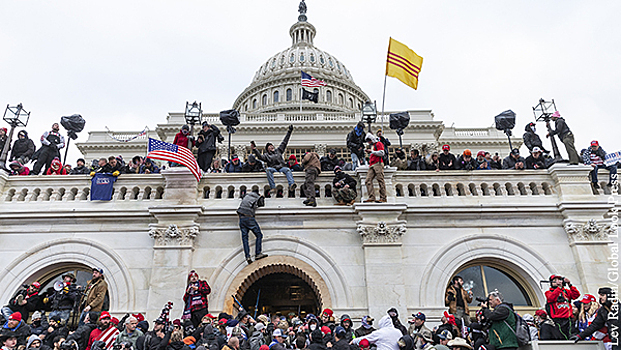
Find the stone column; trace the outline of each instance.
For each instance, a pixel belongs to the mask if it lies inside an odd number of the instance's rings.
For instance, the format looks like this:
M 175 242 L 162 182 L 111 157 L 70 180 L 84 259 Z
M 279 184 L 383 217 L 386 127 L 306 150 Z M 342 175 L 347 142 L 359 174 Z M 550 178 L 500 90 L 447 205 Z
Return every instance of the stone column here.
M 194 250 L 194 240 L 201 233 L 197 221 L 202 211 L 202 206 L 197 205 L 197 182 L 193 175 L 185 168 L 175 167 L 162 172 L 166 182 L 164 193 L 165 205 L 150 207 L 149 212 L 155 221 L 149 225 L 149 236 L 154 239 L 153 258 L 148 297 L 146 305 L 147 319 L 153 320 L 158 316 L 166 302 L 171 301 L 175 303 L 173 312 L 178 314 L 183 308 L 182 299 L 187 281 L 188 272 L 192 269 L 192 258 Z
M 355 205 L 355 211 L 363 219 L 358 222 L 357 231 L 361 236 L 365 260 L 365 272 L 367 292 L 368 310 L 370 315 L 380 315 L 385 314 L 387 310 L 393 307 L 397 308 L 402 319 L 407 315 L 405 277 L 403 268 L 402 237 L 406 232 L 405 221 L 397 219 L 407 208 L 406 204 L 369 204 L 363 203 Z
M 549 171 L 554 181 L 553 188 L 558 194 L 559 200 L 559 209 L 563 217 L 562 225 L 567 233 L 570 245 L 576 264 L 580 281 L 572 281 L 579 289 L 582 294 L 595 291 L 609 282 L 606 274 L 602 267 L 602 262 L 607 262 L 614 249 L 618 250 L 618 231 L 611 218 L 608 214 L 614 207 L 614 203 L 608 202 L 608 196 L 594 196 L 588 178 L 590 167 L 578 166 L 569 166 L 565 164 L 556 164 Z

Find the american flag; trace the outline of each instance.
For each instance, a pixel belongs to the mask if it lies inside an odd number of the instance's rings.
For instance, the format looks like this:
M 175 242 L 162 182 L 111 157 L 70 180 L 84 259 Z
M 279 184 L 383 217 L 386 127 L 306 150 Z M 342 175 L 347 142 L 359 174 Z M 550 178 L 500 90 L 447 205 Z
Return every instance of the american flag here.
M 310 75 L 302 71 L 301 72 L 301 85 L 307 87 L 315 87 L 326 86 L 327 84 L 322 80 L 318 80 L 314 78 Z
M 201 177 L 201 172 L 197 162 L 192 153 L 188 148 L 157 140 L 149 138 L 147 158 L 149 158 L 173 162 L 186 166 L 196 178 L 199 182 Z

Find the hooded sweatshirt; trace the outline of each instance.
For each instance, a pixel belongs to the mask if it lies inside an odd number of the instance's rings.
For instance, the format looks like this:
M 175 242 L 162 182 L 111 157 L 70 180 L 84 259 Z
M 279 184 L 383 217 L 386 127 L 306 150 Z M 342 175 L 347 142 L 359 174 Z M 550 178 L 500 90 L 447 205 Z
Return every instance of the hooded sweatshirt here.
M 31 158 L 35 151 L 35 145 L 33 141 L 28 138 L 28 134 L 25 130 L 21 130 L 17 135 L 23 135 L 26 137 L 23 139 L 17 139 L 13 144 L 13 146 L 10 159 L 13 160 L 20 157 Z
M 19 161 L 12 161 L 9 166 L 11 170 L 10 175 L 21 175 L 19 176 L 29 175 L 30 171 L 28 167 L 23 166 Z M 13 166 L 19 167 L 18 168 L 14 170 Z
M 356 338 L 353 341 L 357 346 L 362 339 L 367 339 L 369 343 L 377 345 L 377 350 L 399 350 L 398 340 L 404 335 L 400 331 L 394 328 L 392 320 L 389 315 L 385 315 L 379 320 L 378 325 L 379 329 L 364 337 Z
M 46 173 L 46 175 L 67 175 L 67 171 L 66 170 L 62 165 L 62 164 L 58 158 L 54 158 L 52 162 L 50 167 Z

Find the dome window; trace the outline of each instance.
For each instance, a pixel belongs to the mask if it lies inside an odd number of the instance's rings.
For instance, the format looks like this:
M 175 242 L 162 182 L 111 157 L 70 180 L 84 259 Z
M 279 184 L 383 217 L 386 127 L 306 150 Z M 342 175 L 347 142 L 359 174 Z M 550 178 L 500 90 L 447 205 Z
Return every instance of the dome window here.
M 310 61 L 311 63 L 315 63 L 315 57 L 312 53 L 310 56 Z
M 274 91 L 273 96 L 273 102 L 275 103 L 279 102 L 279 93 L 278 91 Z
M 285 57 L 283 56 L 281 56 L 280 63 L 282 66 L 285 62 Z
M 248 111 L 248 104 L 245 104 L 244 107 L 244 111 Z
M 268 100 L 267 98 L 267 94 L 264 94 L 262 97 L 262 104 L 263 106 L 267 105 Z
M 324 60 L 323 56 L 320 56 L 319 60 L 322 65 L 325 64 L 325 60 Z
M 328 62 L 330 66 L 330 67 L 334 67 L 334 65 L 332 59 L 329 59 Z
M 272 61 L 271 68 L 275 68 L 276 64 L 276 59 L 275 59 Z
M 352 98 L 349 98 L 349 104 L 348 104 L 350 108 L 353 108 L 353 102 Z
M 338 95 L 338 102 L 340 105 L 344 104 L 343 96 L 340 92 Z
M 295 57 L 293 53 L 290 57 L 290 63 L 294 63 L 295 61 Z
M 341 68 L 341 67 L 339 63 L 337 61 L 337 68 L 340 72 Z
M 253 99 L 252 106 L 253 109 L 256 109 L 257 107 L 257 100 L 255 99 Z
M 304 62 L 305 58 L 303 51 L 302 53 L 300 53 L 299 61 L 302 62 Z
M 327 102 L 331 103 L 332 101 L 332 93 L 329 89 L 327 92 L 326 90 L 326 102 Z
M 291 101 L 292 99 L 292 88 L 291 90 L 290 88 L 286 90 L 286 101 Z

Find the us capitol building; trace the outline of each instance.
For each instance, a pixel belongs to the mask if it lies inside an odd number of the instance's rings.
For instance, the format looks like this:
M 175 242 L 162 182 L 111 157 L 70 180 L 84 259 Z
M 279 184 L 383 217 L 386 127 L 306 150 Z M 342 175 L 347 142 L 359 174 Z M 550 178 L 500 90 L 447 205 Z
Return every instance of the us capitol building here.
M 0 175 L 0 300 L 5 303 L 23 283 L 39 281 L 47 288 L 65 271 L 77 272 L 78 284 L 84 285 L 92 267 L 103 267 L 109 287 L 110 312 L 119 316 L 127 312 L 143 312 L 152 321 L 169 299 L 175 303 L 171 316 L 180 317 L 188 272 L 194 268 L 210 285 L 209 312 L 233 311 L 233 295 L 252 313 L 258 304 L 259 312 L 304 312 L 317 314 L 323 308 L 332 308 L 337 315 L 347 313 L 357 320 L 368 314 L 379 317 L 394 306 L 403 318 L 421 310 L 436 322 L 444 310 L 444 291 L 451 278 L 458 273 L 477 297 L 498 288 L 518 311 L 532 311 L 545 305 L 546 280 L 552 273 L 569 277 L 581 292 L 594 294 L 598 287 L 608 284 L 609 257 L 617 241 L 616 211 L 620 208 L 607 188 L 594 193 L 587 177 L 591 168 L 558 164 L 547 170 L 411 172 L 386 168 L 388 204 L 360 203 L 366 196 L 364 166 L 352 174 L 358 182 L 358 203 L 350 207 L 333 206 L 331 195 L 332 173 L 322 173 L 318 179 L 318 207 L 303 207 L 299 185 L 294 197 L 270 198 L 256 214 L 264 234 L 263 248 L 269 257 L 248 265 L 244 259 L 236 212 L 242 192 L 268 186 L 265 174 L 207 174 L 198 183 L 186 168 L 175 168 L 151 175 L 121 175 L 114 186 L 113 200 L 106 202 L 89 201 L 90 176 L 45 176 L 11 177 Z M 286 154 L 302 155 L 311 149 L 322 155 L 332 147 L 349 160 L 344 138 L 361 118 L 361 105 L 370 98 L 355 82 L 347 66 L 332 55 L 315 47 L 316 28 L 307 21 L 304 8 L 290 30 L 291 46 L 262 62 L 250 84 L 232 104 L 241 114 L 241 123 L 233 137 L 233 151 L 244 159 L 249 152 L 249 141 L 279 143 L 291 123 L 295 128 Z M 404 134 L 404 147 L 433 152 L 447 142 L 456 154 L 467 148 L 475 152 L 481 149 L 506 155 L 510 149 L 505 135 L 493 128 L 448 128 L 429 110 L 409 110 L 411 121 Z M 174 112 L 144 136 L 129 142 L 118 142 L 139 132 L 93 131 L 78 147 L 87 160 L 121 154 L 126 160 L 135 155 L 145 155 L 148 136 L 170 142 L 184 123 L 184 112 Z M 319 89 L 319 103 L 300 101 L 300 70 L 328 83 Z M 220 126 L 226 136 L 216 113 L 205 113 L 203 119 Z M 287 188 L 284 176 L 276 174 L 277 186 Z M 304 173 L 293 173 L 297 184 L 303 184 Z M 227 156 L 227 142 L 220 145 L 220 156 Z M 385 132 L 397 144 L 396 135 Z M 520 138 L 511 141 L 520 147 Z

